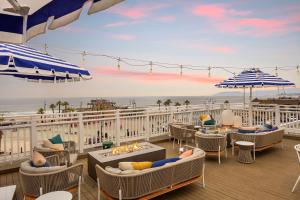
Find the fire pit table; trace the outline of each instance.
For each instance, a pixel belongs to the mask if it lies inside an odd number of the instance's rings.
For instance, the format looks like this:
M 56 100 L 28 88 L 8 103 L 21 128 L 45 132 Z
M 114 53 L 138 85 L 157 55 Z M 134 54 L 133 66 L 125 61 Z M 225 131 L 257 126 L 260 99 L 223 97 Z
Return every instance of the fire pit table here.
M 130 145 L 126 145 L 109 149 L 94 151 L 88 153 L 88 172 L 89 176 L 93 178 L 96 182 L 96 175 L 95 166 L 96 164 L 100 165 L 104 170 L 106 166 L 117 167 L 119 162 L 128 161 L 136 162 L 143 161 L 154 161 L 164 159 L 166 158 L 166 149 L 148 142 L 143 142 L 136 144 Z

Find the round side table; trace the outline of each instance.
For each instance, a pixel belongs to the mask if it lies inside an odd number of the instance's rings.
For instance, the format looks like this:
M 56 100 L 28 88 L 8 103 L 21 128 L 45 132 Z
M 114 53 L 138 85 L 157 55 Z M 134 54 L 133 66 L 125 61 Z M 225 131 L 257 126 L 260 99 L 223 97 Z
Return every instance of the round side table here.
M 56 192 L 52 192 L 44 194 L 38 197 L 36 200 L 72 200 L 72 194 L 70 192 L 64 191 L 54 191 Z
M 234 142 L 239 146 L 239 151 L 237 160 L 242 163 L 246 163 L 249 164 L 254 162 L 253 158 L 251 154 L 252 149 L 253 151 L 254 144 L 253 142 L 243 141 L 236 141 L 238 142 Z

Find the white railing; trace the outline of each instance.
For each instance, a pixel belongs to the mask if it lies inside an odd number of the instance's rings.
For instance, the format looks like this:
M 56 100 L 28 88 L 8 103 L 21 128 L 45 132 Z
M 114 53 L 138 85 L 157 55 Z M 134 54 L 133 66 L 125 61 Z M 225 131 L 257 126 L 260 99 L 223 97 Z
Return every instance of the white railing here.
M 42 141 L 52 137 L 57 134 L 60 134 L 64 141 L 75 141 L 77 150 L 81 153 L 85 149 L 101 146 L 103 142 L 109 140 L 118 145 L 123 142 L 129 142 L 139 140 L 148 140 L 154 137 L 161 136 L 169 134 L 168 124 L 175 121 L 191 124 L 199 125 L 199 115 L 203 113 L 210 114 L 220 125 L 221 121 L 221 114 L 225 107 L 230 109 L 237 115 L 242 117 L 243 126 L 261 125 L 267 121 L 271 121 L 274 124 L 285 128 L 287 134 L 300 135 L 300 107 L 294 106 L 260 105 L 253 105 L 245 108 L 242 104 L 234 104 L 225 106 L 221 104 L 214 104 L 212 105 L 200 105 L 173 107 L 150 108 L 101 111 L 70 113 L 35 115 L 15 116 L 3 117 L 4 121 L 0 122 L 0 132 L 2 135 L 0 150 L 0 163 L 11 162 L 25 158 L 29 156 L 33 147 L 42 143 Z

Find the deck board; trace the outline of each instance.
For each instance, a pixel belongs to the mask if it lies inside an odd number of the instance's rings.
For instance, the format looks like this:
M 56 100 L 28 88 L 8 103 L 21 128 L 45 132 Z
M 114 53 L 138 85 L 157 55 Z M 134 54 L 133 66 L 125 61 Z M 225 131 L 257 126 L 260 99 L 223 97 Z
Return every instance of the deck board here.
M 271 149 L 261 152 L 257 152 L 256 157 L 256 161 L 252 164 L 242 164 L 236 161 L 236 156 L 231 156 L 231 149 L 228 149 L 228 159 L 222 158 L 221 164 L 219 165 L 216 157 L 210 156 L 206 158 L 206 169 L 205 173 L 206 187 L 202 188 L 201 182 L 198 181 L 187 186 L 155 198 L 155 200 L 167 200 L 171 199 L 178 200 L 184 199 L 193 200 L 211 200 L 258 199 L 266 200 L 270 199 L 275 200 L 300 200 L 300 184 L 294 193 L 290 193 L 296 179 L 300 172 L 300 167 L 297 161 L 296 153 L 292 147 L 300 142 L 299 140 L 284 139 L 284 147 L 282 150 L 280 144 Z M 87 175 L 87 160 L 83 159 L 78 161 L 84 164 L 84 183 L 82 184 L 81 195 L 81 200 L 97 200 L 97 185 L 95 181 Z M 22 199 L 22 192 L 20 186 L 18 173 L 0 174 L 0 186 L 17 184 L 17 188 L 16 199 Z M 156 144 L 167 148 L 167 157 L 176 156 L 178 148 L 172 149 L 172 142 L 161 142 Z M 75 200 L 77 199 L 77 193 L 73 194 Z

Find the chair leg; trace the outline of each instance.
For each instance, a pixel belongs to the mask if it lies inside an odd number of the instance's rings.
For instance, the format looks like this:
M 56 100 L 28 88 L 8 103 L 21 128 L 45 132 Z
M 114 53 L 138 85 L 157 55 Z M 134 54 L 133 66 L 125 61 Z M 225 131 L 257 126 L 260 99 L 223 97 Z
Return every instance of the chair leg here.
M 81 196 L 80 194 L 81 192 L 81 176 L 79 176 L 78 190 L 78 200 L 80 200 Z
M 220 147 L 219 145 L 218 155 L 218 159 L 219 165 L 221 163 L 220 156 Z
M 232 143 L 232 156 L 234 156 L 234 143 Z
M 175 141 L 176 139 L 174 137 L 173 142 L 173 150 L 175 146 Z
M 203 164 L 203 169 L 202 176 L 202 180 L 203 188 L 205 188 L 205 164 Z
M 98 177 L 97 179 L 97 183 L 98 187 L 97 192 L 97 199 L 100 200 L 101 196 L 100 198 L 101 193 L 100 190 L 101 192 L 100 187 L 100 181 Z
M 227 148 L 225 146 L 225 156 L 227 160 Z
M 119 200 L 122 200 L 122 191 L 123 190 L 119 189 Z
M 292 190 L 293 193 L 297 185 L 300 180 L 300 175 L 299 175 L 297 180 Z
M 253 156 L 254 161 L 256 159 L 255 152 L 255 147 L 254 145 Z

